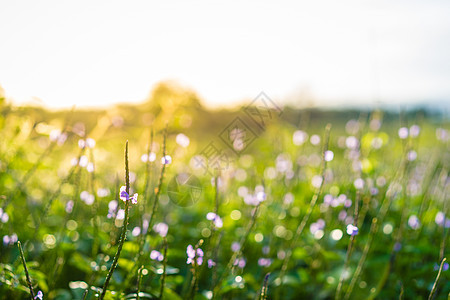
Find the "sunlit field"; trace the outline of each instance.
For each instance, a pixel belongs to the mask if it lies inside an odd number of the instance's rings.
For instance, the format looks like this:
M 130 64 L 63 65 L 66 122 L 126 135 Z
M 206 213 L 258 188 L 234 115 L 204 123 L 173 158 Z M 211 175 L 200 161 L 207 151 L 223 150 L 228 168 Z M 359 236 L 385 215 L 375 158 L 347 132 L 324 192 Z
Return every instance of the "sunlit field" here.
M 137 105 L 121 105 L 109 109 L 49 111 L 40 108 L 12 106 L 2 99 L 0 121 L 0 299 L 447 299 L 450 292 L 448 245 L 450 223 L 449 180 L 449 123 L 445 115 L 422 110 L 392 112 L 379 109 L 356 111 L 326 111 L 283 107 L 263 94 L 233 110 L 209 110 L 203 107 L 194 92 L 160 84 L 147 102 Z

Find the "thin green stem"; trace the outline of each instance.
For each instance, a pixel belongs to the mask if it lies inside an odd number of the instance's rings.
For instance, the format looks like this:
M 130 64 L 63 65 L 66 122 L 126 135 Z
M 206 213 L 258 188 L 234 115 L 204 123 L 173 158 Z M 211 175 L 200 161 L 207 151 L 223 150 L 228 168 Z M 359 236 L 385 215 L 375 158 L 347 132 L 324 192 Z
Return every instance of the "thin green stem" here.
M 266 274 L 264 280 L 261 290 L 261 291 L 258 298 L 260 300 L 266 300 L 268 295 L 267 296 L 268 286 L 268 281 L 270 274 L 270 272 Z
M 137 291 L 136 300 L 139 300 L 140 298 L 141 283 L 143 274 L 142 275 L 142 271 L 144 268 L 143 264 L 139 269 L 138 272 L 138 278 Z
M 434 298 L 437 288 L 438 283 L 442 272 L 443 266 L 446 260 L 446 258 L 443 258 L 440 265 L 438 273 L 435 280 L 431 291 L 429 295 L 428 300 L 432 300 Z
M 105 297 L 108 285 L 115 270 L 118 264 L 118 262 L 126 237 L 127 228 L 129 219 L 129 204 L 131 200 L 129 198 L 125 203 L 125 215 L 120 240 L 117 251 L 110 269 L 108 273 L 104 284 L 102 289 L 102 293 L 99 298 L 101 300 Z M 127 194 L 131 193 L 130 192 L 129 170 L 128 157 L 128 141 L 126 142 L 125 157 L 125 168 L 126 190 Z
M 164 245 L 163 262 L 163 273 L 161 279 L 160 294 L 159 298 L 160 300 L 163 299 L 163 295 L 165 286 L 166 273 L 167 261 L 167 257 L 168 245 L 166 237 L 164 237 L 164 242 L 163 240 Z
M 25 273 L 26 277 L 26 281 L 30 291 L 31 299 L 34 299 L 35 297 L 31 281 L 26 263 L 26 262 L 21 244 L 21 243 L 19 240 L 18 243 L 17 243 L 21 258 Z

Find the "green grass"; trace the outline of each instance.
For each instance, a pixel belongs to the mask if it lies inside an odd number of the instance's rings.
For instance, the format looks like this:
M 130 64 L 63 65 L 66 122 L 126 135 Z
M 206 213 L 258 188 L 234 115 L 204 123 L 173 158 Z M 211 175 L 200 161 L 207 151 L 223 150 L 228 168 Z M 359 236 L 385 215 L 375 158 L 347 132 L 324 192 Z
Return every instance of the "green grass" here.
M 441 261 L 448 256 L 448 230 L 437 220 L 444 213 L 449 218 L 448 178 L 449 164 L 448 139 L 436 138 L 449 126 L 445 119 L 437 120 L 419 112 L 401 116 L 380 112 L 328 112 L 302 111 L 286 108 L 283 115 L 270 121 L 262 131 L 250 123 L 256 134 L 255 141 L 241 153 L 235 155 L 218 137 L 235 116 L 243 117 L 242 111 L 206 111 L 202 108 L 181 104 L 171 110 L 166 107 L 122 107 L 105 111 L 41 112 L 37 109 L 3 106 L 0 121 L 0 190 L 2 213 L 7 215 L 0 224 L 0 236 L 4 238 L 0 248 L 0 299 L 26 299 L 31 297 L 24 267 L 27 267 L 34 294 L 42 290 L 45 299 L 96 299 L 102 292 L 108 272 L 113 270 L 103 299 L 156 299 L 163 293 L 165 299 L 398 299 L 427 299 L 433 287 L 436 299 L 446 299 L 450 291 L 449 271 Z M 220 172 L 195 167 L 193 158 L 200 154 L 211 141 L 220 146 L 230 159 Z M 182 172 L 194 175 L 202 193 L 191 202 L 177 202 L 170 193 L 176 185 L 167 185 Z M 119 188 L 125 184 L 124 144 L 129 140 L 129 189 L 139 194 L 137 205 L 130 204 L 128 225 L 115 217 L 126 204 L 119 199 Z M 203 264 L 187 264 L 187 245 L 203 249 Z M 249 195 L 264 190 L 267 199 L 256 205 L 248 205 L 241 196 L 246 188 Z M 322 168 L 326 123 L 332 124 L 327 147 L 335 157 Z M 398 133 L 399 127 L 411 128 L 415 123 L 421 128 L 418 135 L 400 139 Z M 298 129 L 306 132 L 309 138 L 301 145 L 294 145 L 293 136 Z M 66 132 L 65 142 L 50 141 L 49 134 L 55 129 Z M 160 222 L 168 223 L 167 237 L 162 236 L 152 229 Z M 176 143 L 179 132 L 191 138 L 186 149 Z M 97 143 L 94 147 L 79 148 L 78 142 L 92 137 Z M 223 222 L 222 228 L 205 217 L 210 212 L 217 214 Z M 346 224 L 356 225 L 360 231 L 354 237 L 346 234 Z M 140 156 L 150 152 L 156 153 L 155 161 L 143 163 Z M 149 258 L 153 249 L 166 256 L 160 261 Z M 71 165 L 71 161 L 82 157 L 90 166 Z M 172 157 L 172 164 L 162 165 L 163 152 Z M 316 133 L 321 141 L 315 146 L 308 139 Z M 21 260 L 16 238 L 22 243 L 24 256 Z M 216 262 L 213 268 L 206 267 L 208 258 Z M 418 218 L 420 225 L 414 227 L 412 215 Z M 122 228 L 129 228 L 121 244 Z M 117 200 L 117 208 L 108 206 L 111 200 Z M 245 266 L 234 265 L 235 260 L 245 261 Z M 116 255 L 118 268 L 110 268 Z M 233 242 L 240 246 L 238 251 L 232 251 Z M 358 187 L 359 177 L 364 183 L 363 188 Z M 353 138 L 357 145 L 349 150 Z

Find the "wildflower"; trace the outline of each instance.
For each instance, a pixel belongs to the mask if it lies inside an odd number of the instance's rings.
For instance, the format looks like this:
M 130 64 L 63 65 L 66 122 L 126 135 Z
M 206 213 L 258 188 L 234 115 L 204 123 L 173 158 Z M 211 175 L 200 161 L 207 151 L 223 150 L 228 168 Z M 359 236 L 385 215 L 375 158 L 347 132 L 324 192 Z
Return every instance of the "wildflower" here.
M 322 176 L 318 175 L 316 175 L 312 178 L 311 182 L 312 186 L 316 188 L 319 188 L 321 185 L 323 180 Z
M 417 152 L 413 150 L 411 150 L 407 153 L 407 157 L 408 161 L 414 161 L 417 157 Z
M 158 223 L 153 226 L 153 230 L 157 233 L 162 237 L 166 237 L 167 235 L 168 229 L 168 225 L 165 223 Z
M 71 165 L 74 166 L 78 165 L 79 161 L 78 162 L 78 158 L 75 158 L 75 157 L 71 159 Z
M 261 191 L 256 194 L 256 198 L 258 201 L 259 202 L 264 202 L 262 201 L 266 200 L 267 194 L 262 191 Z
M 419 135 L 420 131 L 420 127 L 417 125 L 412 125 L 409 130 L 411 138 L 412 137 L 417 137 Z
M 125 210 L 123 209 L 119 209 L 119 212 L 118 210 L 116 218 L 119 220 L 123 220 L 125 217 Z
M 85 142 L 85 145 L 89 148 L 94 148 L 96 144 L 96 141 L 95 140 L 91 138 L 87 138 Z
M 91 162 L 90 161 L 86 167 L 86 170 L 90 173 L 92 173 L 93 172 L 95 168 L 94 169 L 94 164 Z
M 80 199 L 88 205 L 92 205 L 95 200 L 95 196 L 86 191 L 82 191 L 80 194 Z
M 97 196 L 100 197 L 105 197 L 109 195 L 110 193 L 109 189 L 105 188 L 99 188 L 97 191 Z
M 140 235 L 141 231 L 141 228 L 137 226 L 133 228 L 132 233 L 133 236 L 137 236 Z
M 170 155 L 167 155 L 163 157 L 162 158 L 161 160 L 162 164 L 167 165 L 172 163 L 172 159 Z
M 3 237 L 3 242 L 5 246 L 10 245 L 12 245 L 18 241 L 18 237 L 16 233 L 14 233 L 10 236 L 6 235 Z
M 354 136 L 350 136 L 346 138 L 345 143 L 346 147 L 349 149 L 357 149 L 357 148 L 359 145 L 359 140 Z
M 216 266 L 216 264 L 212 259 L 208 259 L 207 264 L 208 262 L 208 268 L 213 268 L 211 267 Z
M 348 224 L 347 227 L 347 231 L 346 229 L 348 235 L 354 236 L 358 234 L 358 229 L 359 231 L 358 227 L 351 224 Z
M 321 139 L 320 138 L 319 136 L 315 134 L 316 135 L 312 135 L 310 139 L 310 141 L 312 145 L 317 145 L 319 144 Z
M 294 199 L 294 197 L 292 193 L 287 193 L 284 197 L 283 199 L 283 203 L 286 205 L 288 205 L 292 203 L 293 203 Z
M 272 261 L 271 259 L 267 258 L 260 258 L 258 261 L 258 265 L 262 267 L 269 267 L 271 265 Z
M 203 261 L 203 258 L 204 254 L 202 249 L 201 248 L 197 248 L 195 251 L 192 245 L 188 245 L 186 252 L 188 257 L 187 260 L 187 264 L 192 264 L 196 262 L 197 264 L 198 265 L 202 265 Z
M 85 140 L 81 139 L 78 141 L 78 144 L 79 148 L 84 149 L 86 145 L 86 144 Z
M 138 194 L 136 192 L 131 198 L 130 196 L 126 191 L 126 186 L 122 186 L 120 189 L 120 199 L 125 202 L 129 200 L 134 204 L 138 204 L 137 203 Z
M 233 242 L 231 246 L 231 250 L 234 252 L 236 252 L 240 250 L 240 246 L 239 242 Z
M 333 160 L 334 156 L 334 154 L 331 150 L 327 150 L 326 152 L 325 150 L 324 157 L 325 161 L 329 162 Z
M 306 132 L 299 130 L 298 130 L 294 132 L 293 137 L 293 141 L 294 145 L 300 146 L 301 145 L 308 139 L 308 134 Z
M 79 161 L 79 165 L 84 168 L 85 167 L 87 167 L 88 163 L 88 157 L 84 155 L 82 156 L 81 156 Z
M 420 226 L 420 222 L 416 215 L 411 215 L 409 219 L 408 220 L 408 224 L 411 228 L 415 230 L 419 228 Z
M 223 222 L 221 218 L 216 214 L 212 212 L 209 212 L 206 217 L 208 220 L 213 221 L 214 225 L 218 228 L 222 228 L 223 226 Z
M 354 187 L 357 189 L 362 189 L 364 186 L 364 180 L 360 178 L 357 178 L 354 182 Z
M 234 265 L 239 267 L 240 268 L 244 268 L 246 265 L 246 260 L 243 258 L 237 258 L 234 263 Z
M 73 200 L 69 200 L 66 204 L 66 205 L 65 209 L 67 213 L 71 213 L 73 209 L 74 205 L 74 201 Z
M 190 141 L 188 137 L 182 133 L 181 133 L 176 136 L 176 143 L 185 148 L 190 145 Z
M 42 291 L 38 291 L 37 295 L 33 298 L 36 299 L 43 300 L 43 292 Z
M 108 213 L 107 217 L 108 219 L 114 217 L 115 215 L 116 210 L 118 205 L 118 201 L 117 200 L 113 200 L 108 203 Z
M 398 136 L 399 134 L 400 139 L 406 139 L 408 136 L 409 132 L 408 128 L 404 127 L 401 127 L 398 131 Z
M 165 258 L 164 257 L 160 252 L 156 250 L 152 250 L 150 254 L 150 258 L 153 260 L 161 261 Z
M 150 152 L 149 156 L 148 154 L 143 154 L 141 157 L 141 161 L 145 163 L 147 162 L 151 162 L 155 161 L 156 157 L 156 154 L 154 152 Z
M 5 212 L 4 212 L 2 208 L 0 208 L 0 219 L 2 223 L 7 223 L 9 219 L 9 215 Z

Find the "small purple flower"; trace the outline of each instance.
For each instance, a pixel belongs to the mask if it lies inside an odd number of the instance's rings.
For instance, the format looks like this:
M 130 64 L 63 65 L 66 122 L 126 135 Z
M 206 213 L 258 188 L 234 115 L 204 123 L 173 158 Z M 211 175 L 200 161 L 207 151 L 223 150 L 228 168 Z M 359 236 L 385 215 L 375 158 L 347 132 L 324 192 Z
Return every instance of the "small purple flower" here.
M 212 267 L 216 266 L 216 264 L 212 259 L 208 259 L 207 264 L 208 262 L 208 268 L 212 268 Z
M 168 229 L 168 225 L 166 223 L 160 222 L 162 223 L 157 223 L 157 224 L 153 226 L 153 230 L 157 233 L 162 237 L 166 237 L 167 235 Z
M 203 258 L 204 254 L 202 249 L 201 248 L 197 248 L 195 251 L 192 245 L 188 245 L 186 252 L 188 257 L 187 260 L 187 264 L 192 264 L 195 262 L 195 258 L 196 260 L 197 265 L 202 265 L 203 261 Z
M 347 227 L 347 231 L 346 229 L 348 235 L 354 236 L 358 234 L 358 227 L 351 224 L 348 224 Z
M 141 231 L 141 228 L 137 226 L 133 228 L 132 233 L 133 236 L 137 236 L 140 235 Z
M 216 214 L 212 212 L 209 212 L 206 217 L 209 220 L 213 221 L 215 226 L 215 227 L 220 228 L 224 227 L 223 226 L 223 222 L 221 218 Z
M 246 265 L 246 260 L 243 258 L 237 258 L 234 263 L 234 265 L 239 267 L 240 268 L 244 268 Z
M 36 299 L 43 300 L 43 292 L 42 291 L 38 291 L 37 295 L 33 298 Z
M 162 164 L 167 165 L 172 163 L 172 159 L 170 155 L 167 155 L 163 157 L 162 158 L 161 160 Z
M 108 213 L 107 218 L 109 219 L 115 217 L 116 211 L 118 205 L 118 201 L 116 200 L 111 200 L 108 204 Z
M 435 223 L 440 226 L 443 226 L 445 223 L 445 214 L 442 212 L 440 211 L 436 214 L 435 219 Z
M 120 199 L 125 202 L 129 200 L 131 200 L 132 204 L 137 204 L 137 201 L 138 195 L 136 192 L 131 198 L 130 196 L 126 191 L 126 186 L 122 186 L 120 189 Z
M 420 222 L 417 216 L 415 215 L 411 215 L 409 219 L 408 220 L 408 224 L 411 228 L 415 230 L 419 228 L 420 226 Z
M 67 213 L 71 213 L 73 210 L 74 205 L 74 201 L 73 200 L 69 200 L 66 204 L 66 205 L 65 209 Z
M 231 246 L 231 250 L 234 252 L 236 252 L 240 250 L 240 246 L 239 242 L 233 242 Z
M 156 250 L 152 250 L 150 254 L 150 258 L 153 260 L 161 261 L 165 258 L 164 257 L 160 252 Z
M 394 251 L 397 252 L 401 250 L 402 246 L 402 244 L 398 242 L 397 241 L 394 245 Z
M 262 267 L 269 267 L 271 265 L 272 261 L 271 259 L 267 258 L 260 258 L 258 261 L 258 265 Z

